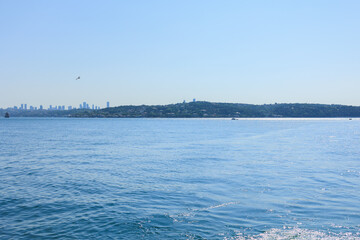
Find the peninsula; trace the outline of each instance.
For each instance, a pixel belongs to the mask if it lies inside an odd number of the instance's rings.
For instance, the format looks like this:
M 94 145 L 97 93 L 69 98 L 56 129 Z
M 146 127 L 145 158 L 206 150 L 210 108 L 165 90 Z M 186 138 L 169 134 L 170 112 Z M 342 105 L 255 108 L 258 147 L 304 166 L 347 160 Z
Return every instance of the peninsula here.
M 213 102 L 197 101 L 198 102 L 181 103 L 165 105 L 147 105 L 133 106 L 131 105 L 105 108 L 97 110 L 83 109 L 68 110 L 62 111 L 55 110 L 51 111 L 45 110 L 18 110 L 0 109 L 0 113 L 3 117 L 5 112 L 9 112 L 12 117 L 64 117 L 87 118 L 262 118 L 266 117 L 271 118 L 294 117 L 305 118 L 318 117 L 322 118 L 341 117 L 360 117 L 360 106 L 335 105 L 296 103 L 285 103 L 257 105 L 251 104 L 229 103 L 217 103 Z

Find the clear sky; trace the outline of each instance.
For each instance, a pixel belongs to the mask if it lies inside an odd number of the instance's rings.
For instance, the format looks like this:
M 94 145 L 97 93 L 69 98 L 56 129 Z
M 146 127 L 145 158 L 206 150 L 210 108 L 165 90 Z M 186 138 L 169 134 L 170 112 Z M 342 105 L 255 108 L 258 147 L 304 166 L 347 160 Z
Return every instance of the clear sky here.
M 220 102 L 257 103 L 292 102 L 360 105 L 360 1 L 304 0 L 285 1 L 235 0 L 131 0 L 127 1 L 115 0 L 94 1 L 86 0 L 22 0 L 0 0 L 0 107 L 7 107 L 26 103 L 30 105 L 77 105 L 84 101 L 104 106 L 108 100 L 112 106 L 119 105 L 162 104 L 175 103 L 193 99 Z M 81 79 L 75 80 L 78 75 Z

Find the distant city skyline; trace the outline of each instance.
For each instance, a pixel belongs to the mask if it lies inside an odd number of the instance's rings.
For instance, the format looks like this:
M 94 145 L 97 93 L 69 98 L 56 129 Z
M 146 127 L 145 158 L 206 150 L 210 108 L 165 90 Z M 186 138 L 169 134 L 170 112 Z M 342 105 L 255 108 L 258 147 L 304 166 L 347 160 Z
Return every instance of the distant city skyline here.
M 106 104 L 104 100 L 111 99 L 112 106 L 127 105 L 161 105 L 181 102 L 184 98 L 188 101 L 195 97 L 200 101 L 259 104 L 279 103 L 310 103 L 360 105 L 360 67 L 360 13 L 360 1 L 309 0 L 247 1 L 230 0 L 226 1 L 201 0 L 113 1 L 100 2 L 91 0 L 33 1 L 18 0 L 14 1 L 0 1 L 0 30 L 2 34 L 0 41 L 0 109 L 27 103 L 36 106 L 46 103 L 69 106 L 84 101 Z
M 29 105 L 29 109 L 28 106 L 28 104 L 24 103 L 21 104 L 17 106 L 17 105 L 5 107 L 1 109 L 6 109 L 25 110 L 64 110 L 83 109 L 87 109 L 98 110 L 102 108 L 108 108 L 110 107 L 110 103 L 108 100 L 105 107 L 101 107 L 97 105 L 93 104 L 92 103 L 90 108 L 90 105 L 85 101 L 83 101 L 80 105 L 79 103 L 79 107 L 72 105 L 64 106 L 66 105 L 58 105 L 48 104 L 48 106 L 47 108 L 45 104 L 37 105 Z

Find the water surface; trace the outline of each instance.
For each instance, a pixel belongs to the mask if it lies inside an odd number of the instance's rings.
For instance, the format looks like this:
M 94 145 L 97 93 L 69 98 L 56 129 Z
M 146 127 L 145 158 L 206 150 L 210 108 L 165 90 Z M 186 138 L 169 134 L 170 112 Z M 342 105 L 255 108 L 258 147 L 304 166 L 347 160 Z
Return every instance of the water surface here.
M 360 163 L 360 121 L 344 119 L 245 119 L 237 121 L 226 119 L 78 119 L 56 118 L 11 118 L 0 120 L 0 238 L 10 239 L 225 239 L 360 239 Z

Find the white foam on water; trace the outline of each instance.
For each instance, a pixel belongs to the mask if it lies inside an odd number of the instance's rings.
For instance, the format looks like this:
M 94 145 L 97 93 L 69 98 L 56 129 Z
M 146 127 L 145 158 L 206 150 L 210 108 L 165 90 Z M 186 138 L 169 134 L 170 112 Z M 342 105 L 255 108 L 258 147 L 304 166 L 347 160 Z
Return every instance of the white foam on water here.
M 230 205 L 240 204 L 238 203 L 240 202 L 227 202 L 229 203 L 225 203 L 212 206 L 205 208 L 200 209 L 197 211 L 202 210 L 208 210 L 217 208 L 224 207 Z
M 179 217 L 191 217 L 195 216 L 198 212 L 207 211 L 213 209 L 224 207 L 231 205 L 241 204 L 239 203 L 241 202 L 226 202 L 228 203 L 224 203 L 211 206 L 203 208 L 195 209 L 189 209 L 189 211 L 187 212 L 182 213 L 175 215 L 169 215 L 175 222 L 179 222 Z
M 341 233 L 336 233 L 320 231 L 306 229 L 302 229 L 297 227 L 291 228 L 284 227 L 283 229 L 276 229 L 274 228 L 260 234 L 252 236 L 246 236 L 240 233 L 238 236 L 230 238 L 225 237 L 224 240 L 288 240 L 292 239 L 303 240 L 318 240 L 322 239 L 331 240 L 360 240 L 360 232 L 354 233 L 349 232 Z

